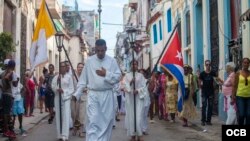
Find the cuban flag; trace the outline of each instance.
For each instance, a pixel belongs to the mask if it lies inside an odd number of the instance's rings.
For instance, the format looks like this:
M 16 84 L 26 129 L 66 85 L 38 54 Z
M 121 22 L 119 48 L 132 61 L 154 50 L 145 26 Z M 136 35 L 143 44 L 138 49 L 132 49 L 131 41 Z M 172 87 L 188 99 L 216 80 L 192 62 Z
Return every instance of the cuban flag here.
M 163 69 L 165 69 L 170 73 L 177 79 L 179 84 L 178 99 L 178 111 L 180 112 L 182 111 L 183 103 L 183 98 L 185 94 L 184 74 L 183 63 L 183 59 L 181 51 L 181 45 L 178 33 L 177 27 L 176 27 L 166 45 L 159 60 L 159 62 Z

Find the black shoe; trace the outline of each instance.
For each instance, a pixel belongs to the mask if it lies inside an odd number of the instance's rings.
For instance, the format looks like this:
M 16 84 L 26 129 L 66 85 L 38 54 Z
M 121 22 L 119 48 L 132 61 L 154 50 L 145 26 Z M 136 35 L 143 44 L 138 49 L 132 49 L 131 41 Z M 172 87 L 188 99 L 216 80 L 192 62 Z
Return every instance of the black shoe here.
M 121 120 L 118 118 L 114 119 L 118 122 Z
M 49 118 L 48 120 L 48 124 L 52 124 L 53 120 L 54 119 Z
M 206 122 L 207 125 L 212 125 L 212 123 L 210 122 Z
M 202 122 L 201 125 L 204 126 L 205 126 L 205 122 Z

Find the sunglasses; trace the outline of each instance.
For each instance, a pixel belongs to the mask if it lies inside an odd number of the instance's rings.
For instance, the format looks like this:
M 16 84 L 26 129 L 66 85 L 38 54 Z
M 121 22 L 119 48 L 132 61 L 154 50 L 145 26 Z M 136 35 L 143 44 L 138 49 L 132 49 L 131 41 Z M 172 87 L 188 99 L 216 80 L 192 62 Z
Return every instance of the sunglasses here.
M 245 78 L 245 86 L 249 85 L 248 84 L 248 80 L 249 79 Z

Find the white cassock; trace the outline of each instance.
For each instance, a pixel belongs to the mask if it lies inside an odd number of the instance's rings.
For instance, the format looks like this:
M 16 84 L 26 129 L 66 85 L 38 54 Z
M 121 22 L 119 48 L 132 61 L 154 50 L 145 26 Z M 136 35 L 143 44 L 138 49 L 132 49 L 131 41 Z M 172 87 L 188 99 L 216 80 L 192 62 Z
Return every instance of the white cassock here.
M 126 126 L 128 135 L 131 136 L 136 136 L 134 135 L 141 136 L 142 134 L 142 126 L 141 126 L 143 114 L 144 103 L 145 93 L 146 81 L 144 77 L 141 73 L 136 72 L 135 75 L 136 79 L 135 84 L 135 89 L 136 91 L 137 89 L 138 93 L 136 96 L 136 135 L 135 133 L 134 124 L 135 126 L 134 117 L 134 102 L 133 87 L 133 83 L 131 86 L 130 83 L 133 77 L 133 73 L 131 72 L 127 74 L 126 74 L 124 79 L 125 81 L 125 87 L 124 87 L 126 95 L 125 107 L 126 111 L 125 121 L 127 125 Z
M 148 114 L 150 105 L 151 101 L 150 103 L 150 98 L 148 90 L 148 86 L 147 84 L 144 90 L 145 94 L 144 101 L 143 111 L 142 124 L 142 130 L 143 132 L 147 132 L 148 126 Z
M 58 138 L 67 139 L 68 139 L 69 135 L 69 126 L 71 114 L 70 103 L 72 95 L 74 91 L 74 88 L 72 76 L 68 74 L 65 74 L 61 79 L 61 87 L 63 90 L 61 105 L 62 113 L 62 134 L 60 134 L 60 116 L 59 98 L 59 94 L 57 91 L 58 88 L 59 90 L 58 79 L 59 74 L 55 76 L 52 81 L 52 88 L 55 94 L 55 98 L 54 100 L 55 104 L 56 116 L 57 136 Z
M 114 119 L 115 119 L 116 115 L 118 111 L 117 112 L 118 108 L 118 103 L 117 96 L 119 92 L 119 83 L 115 84 L 115 85 L 113 89 L 114 101 Z M 115 127 L 116 123 L 116 121 L 117 120 L 113 120 L 113 124 Z
M 87 131 L 85 130 L 86 114 L 86 109 L 87 93 L 85 92 L 83 92 L 83 94 L 79 99 L 79 100 L 75 102 L 76 101 L 71 100 L 71 112 L 72 122 L 76 120 L 77 120 L 82 124 L 85 126 L 82 128 L 82 132 L 83 132 Z M 74 85 L 76 90 L 77 86 L 77 80 L 75 79 L 73 79 Z M 79 79 L 79 77 L 81 76 L 77 75 L 77 79 Z M 73 78 L 75 78 L 74 76 Z
M 83 89 L 87 87 L 89 91 L 87 97 L 87 107 L 86 105 L 87 110 L 86 133 L 86 141 L 110 141 L 111 137 L 113 123 L 114 117 L 114 100 L 113 89 L 115 84 L 119 82 L 121 76 L 121 72 L 119 68 L 115 59 L 110 57 L 106 55 L 101 61 L 96 55 L 92 55 L 94 56 L 89 57 L 79 79 L 77 86 L 77 91 L 73 94 L 79 99 L 82 94 Z M 102 67 L 106 69 L 106 76 L 102 77 L 96 74 L 96 70 L 100 70 Z

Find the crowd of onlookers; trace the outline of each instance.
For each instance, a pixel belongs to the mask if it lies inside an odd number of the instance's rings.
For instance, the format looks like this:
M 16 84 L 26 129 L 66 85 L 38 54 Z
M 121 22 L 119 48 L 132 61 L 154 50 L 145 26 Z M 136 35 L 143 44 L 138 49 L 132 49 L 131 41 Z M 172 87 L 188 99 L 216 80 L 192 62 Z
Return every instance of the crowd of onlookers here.
M 213 102 L 216 95 L 215 93 L 214 84 L 220 85 L 224 99 L 224 111 L 227 112 L 227 119 L 226 124 L 250 125 L 250 83 L 249 58 L 243 58 L 240 70 L 236 71 L 234 62 L 230 62 L 226 64 L 225 69 L 227 76 L 225 81 L 217 76 L 217 73 L 211 70 L 211 62 L 208 60 L 205 61 L 204 71 L 193 73 L 193 69 L 187 65 L 184 66 L 185 97 L 183 97 L 183 104 L 182 111 L 178 112 L 177 108 L 178 98 L 178 94 L 180 91 L 177 79 L 167 70 L 163 68 L 159 71 L 155 71 L 151 74 L 142 69 L 138 70 L 138 61 L 131 62 L 131 70 L 136 72 L 134 81 L 132 73 L 123 74 L 120 82 L 114 89 L 114 95 L 116 100 L 115 115 L 115 121 L 120 121 L 119 114 L 125 115 L 125 124 L 129 135 L 133 137 L 131 124 L 134 119 L 131 118 L 133 114 L 133 105 L 129 94 L 134 82 L 136 88 L 135 92 L 138 96 L 136 105 L 139 118 L 137 119 L 141 126 L 139 127 L 143 135 L 148 135 L 147 128 L 147 120 L 149 116 L 150 123 L 154 123 L 154 117 L 157 116 L 161 120 L 163 119 L 174 123 L 177 117 L 183 121 L 183 127 L 188 127 L 188 120 L 196 118 L 196 114 L 197 97 L 201 89 L 201 125 L 212 125 L 212 116 Z M 57 73 L 54 73 L 54 65 L 50 64 L 47 69 L 43 68 L 43 75 L 36 79 L 30 70 L 26 71 L 23 82 L 20 82 L 20 78 L 15 71 L 15 61 L 10 59 L 6 59 L 0 73 L 0 131 L 5 137 L 16 138 L 16 132 L 14 132 L 14 126 L 16 117 L 19 123 L 19 133 L 26 136 L 26 132 L 23 128 L 22 123 L 23 117 L 33 117 L 36 89 L 39 97 L 39 105 L 40 113 L 49 112 L 49 116 L 48 123 L 51 124 L 55 116 L 54 104 L 55 92 L 52 87 L 52 81 Z M 79 136 L 84 137 L 84 118 L 86 115 L 82 109 L 86 109 L 85 105 L 87 100 L 86 95 L 76 103 L 71 100 L 71 106 L 70 128 L 81 127 L 81 131 Z M 68 61 L 61 63 L 61 65 L 65 65 L 67 73 L 72 77 L 75 89 L 77 83 L 76 79 L 80 77 L 84 64 L 80 63 L 77 66 L 76 73 L 77 77 L 75 79 Z
M 212 119 L 214 100 L 218 95 L 215 90 L 215 86 L 219 86 L 224 98 L 224 110 L 227 114 L 227 119 L 225 124 L 230 125 L 234 124 L 245 125 L 250 125 L 250 84 L 249 86 L 250 78 L 249 64 L 250 62 L 249 58 L 243 58 L 238 70 L 233 62 L 228 62 L 225 67 L 226 76 L 224 80 L 218 77 L 218 73 L 212 70 L 210 59 L 205 61 L 204 71 L 197 70 L 197 72 L 193 74 L 193 69 L 187 65 L 184 66 L 184 72 L 185 94 L 183 98 L 183 104 L 182 111 L 178 113 L 178 94 L 180 91 L 177 79 L 167 70 L 163 68 L 159 71 L 155 71 L 151 74 L 147 75 L 146 70 L 136 70 L 145 76 L 146 80 L 146 86 L 150 101 L 149 105 L 145 104 L 141 117 L 142 132 L 145 136 L 147 133 L 147 125 L 144 121 L 148 119 L 147 115 L 149 115 L 150 123 L 154 123 L 154 116 L 158 116 L 161 121 L 163 119 L 174 123 L 177 117 L 183 121 L 183 127 L 188 127 L 188 120 L 197 118 L 197 104 L 198 96 L 200 97 L 201 109 L 201 125 L 203 126 L 207 125 L 212 126 Z M 126 117 L 130 109 L 128 108 L 133 102 L 126 99 L 130 99 L 128 95 L 126 95 L 126 88 L 120 89 L 124 94 L 125 101 L 129 101 L 127 105 L 125 103 Z M 125 74 L 125 79 L 120 82 L 126 87 L 126 77 L 129 74 Z M 137 82 L 142 86 L 145 81 L 141 80 Z M 147 97 L 145 96 L 143 101 L 147 101 Z M 133 63 L 131 63 L 131 68 L 133 67 Z M 133 135 L 131 132 L 132 139 L 133 141 Z M 137 92 L 140 96 L 140 91 Z M 139 77 L 136 74 L 135 77 Z
M 24 77 L 22 83 L 19 77 L 15 71 L 15 61 L 11 59 L 4 59 L 4 66 L 0 70 L 0 131 L 4 137 L 15 138 L 17 134 L 21 134 L 22 136 L 26 136 L 27 134 L 22 125 L 23 123 L 23 117 L 28 118 L 34 116 L 34 110 L 36 101 L 38 100 L 38 104 L 37 104 L 41 114 L 48 111 L 49 115 L 48 123 L 52 124 L 55 116 L 55 112 L 54 105 L 55 94 L 52 88 L 52 81 L 54 77 L 59 73 L 54 73 L 54 65 L 49 63 L 48 69 L 44 67 L 43 70 L 43 74 L 37 79 L 33 74 L 32 70 L 27 70 Z M 83 128 L 84 121 L 83 119 L 82 112 L 79 114 L 80 111 L 85 108 L 80 104 L 87 98 L 83 98 L 76 103 L 72 101 L 71 105 L 72 109 L 72 115 L 70 123 L 70 128 L 74 128 L 76 126 L 80 127 L 81 132 L 80 132 L 79 136 L 83 137 L 85 132 Z M 77 65 L 76 73 L 79 78 L 80 75 L 84 65 L 82 62 Z M 72 71 L 68 61 L 64 61 L 67 67 L 66 71 L 73 77 Z M 15 125 L 15 121 L 16 117 L 18 119 L 19 125 Z M 77 82 L 74 77 L 74 85 L 76 86 Z M 36 99 L 36 94 L 38 94 L 38 99 Z M 14 128 L 19 126 L 19 130 Z M 74 109 L 77 107 L 79 109 Z
M 28 111 L 25 111 L 24 101 L 22 93 L 23 89 L 23 86 L 20 81 L 20 75 L 19 77 L 15 71 L 15 61 L 10 59 L 6 59 L 5 61 L 4 59 L 4 65 L 1 69 L 0 78 L 0 97 L 1 95 L 0 104 L 0 130 L 4 137 L 15 138 L 16 136 L 16 132 L 15 134 L 14 129 L 15 119 L 17 118 L 19 122 L 19 130 L 20 134 L 24 135 L 27 133 L 26 132 L 23 128 L 22 124 L 23 118 L 23 114 Z M 29 111 L 32 111 L 28 114 L 32 115 L 32 112 L 34 107 Z

